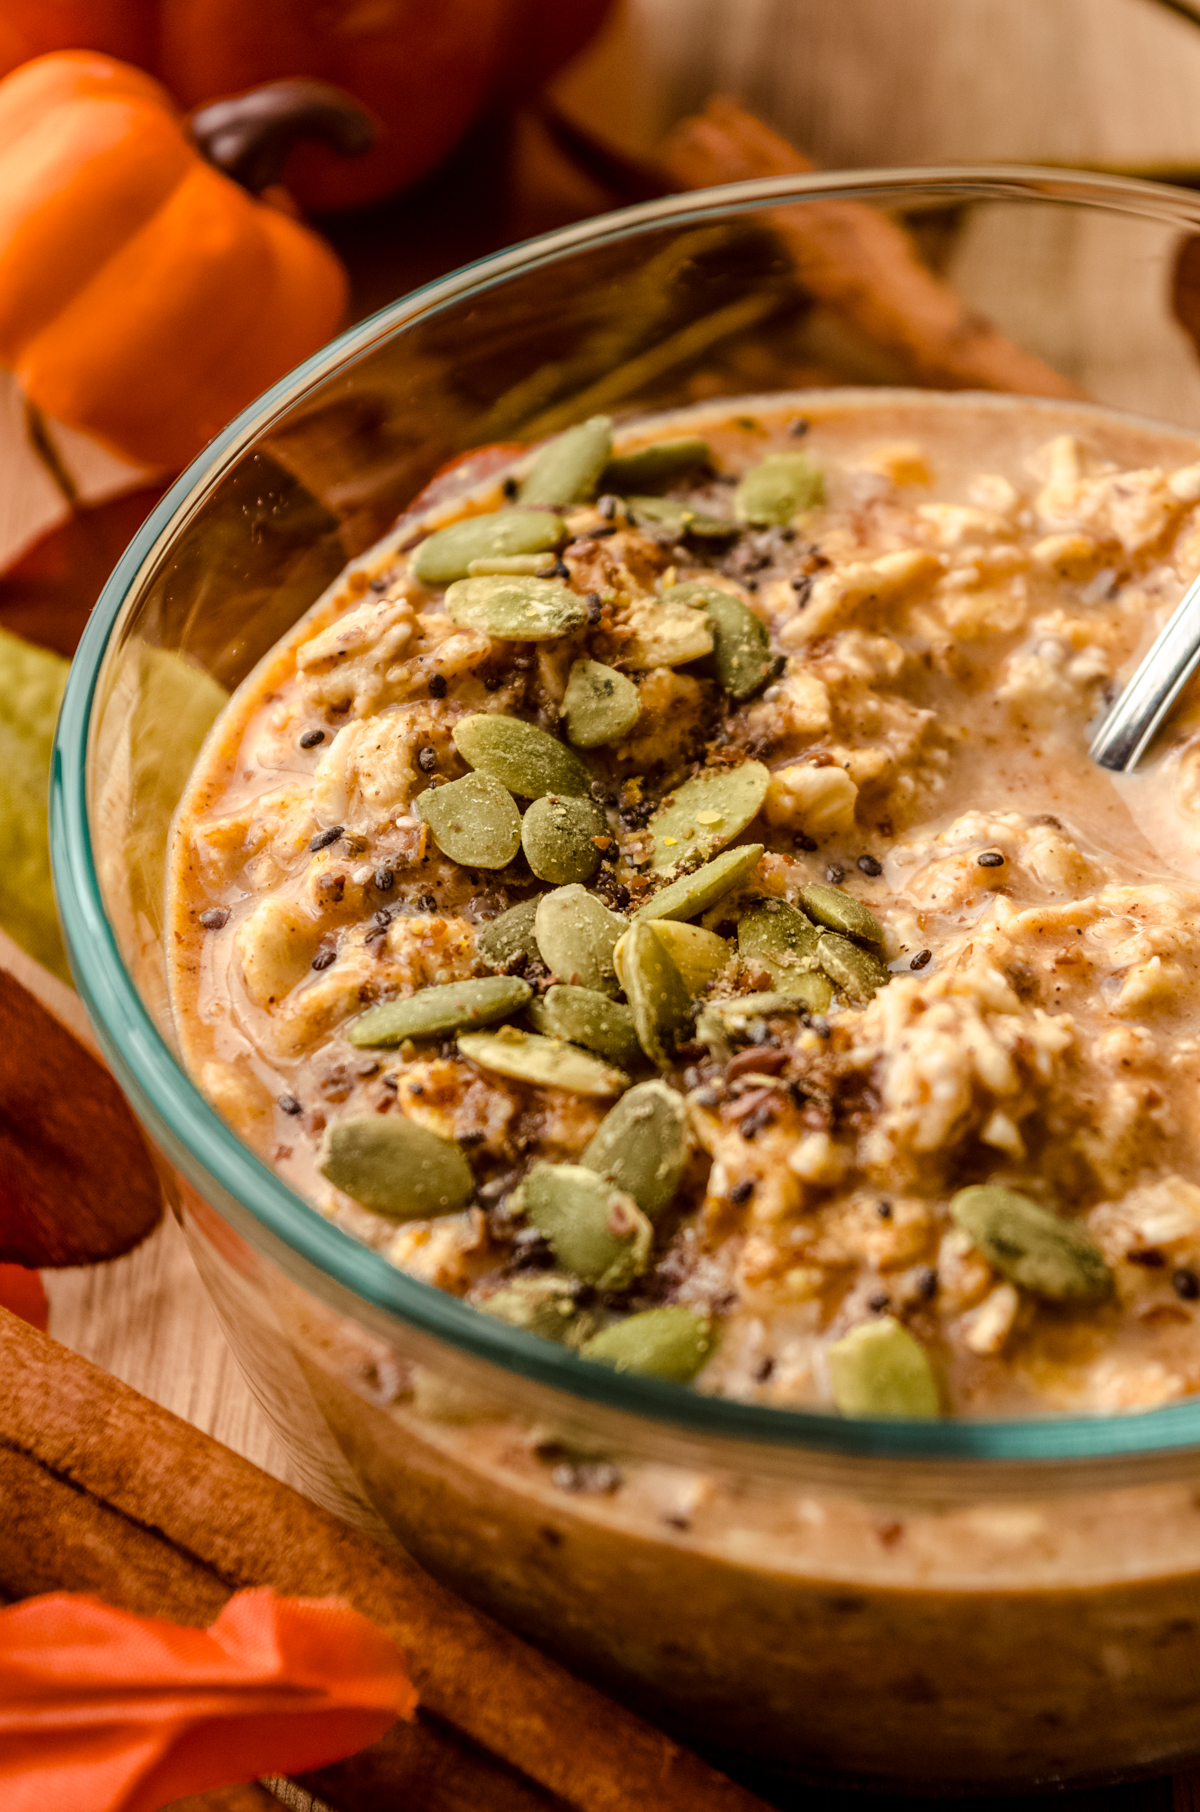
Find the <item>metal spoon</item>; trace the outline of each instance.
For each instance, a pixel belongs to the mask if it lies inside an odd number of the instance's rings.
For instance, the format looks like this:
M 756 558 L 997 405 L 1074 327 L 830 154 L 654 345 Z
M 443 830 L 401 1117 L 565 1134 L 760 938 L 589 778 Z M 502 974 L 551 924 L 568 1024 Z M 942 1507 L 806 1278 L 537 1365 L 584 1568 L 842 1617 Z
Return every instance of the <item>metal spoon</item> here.
M 1200 663 L 1200 578 L 1194 581 L 1100 725 L 1090 745 L 1089 754 L 1098 765 L 1112 772 L 1133 772 L 1162 723 Z

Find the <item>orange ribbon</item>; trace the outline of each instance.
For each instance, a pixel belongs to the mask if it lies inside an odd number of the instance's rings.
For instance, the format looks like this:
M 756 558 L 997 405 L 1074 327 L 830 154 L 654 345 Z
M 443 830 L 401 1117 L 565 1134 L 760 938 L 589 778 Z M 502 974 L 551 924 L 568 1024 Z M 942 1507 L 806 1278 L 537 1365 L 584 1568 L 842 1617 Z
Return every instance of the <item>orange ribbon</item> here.
M 327 1764 L 374 1742 L 396 1719 L 413 1717 L 417 1699 L 399 1648 L 364 1617 L 339 1601 L 280 1598 L 267 1589 L 236 1593 L 207 1632 L 125 1612 L 86 1594 L 55 1593 L 0 1610 L 0 1804 L 6 1812 L 155 1812 L 177 1798 L 267 1775 L 301 1772 Z

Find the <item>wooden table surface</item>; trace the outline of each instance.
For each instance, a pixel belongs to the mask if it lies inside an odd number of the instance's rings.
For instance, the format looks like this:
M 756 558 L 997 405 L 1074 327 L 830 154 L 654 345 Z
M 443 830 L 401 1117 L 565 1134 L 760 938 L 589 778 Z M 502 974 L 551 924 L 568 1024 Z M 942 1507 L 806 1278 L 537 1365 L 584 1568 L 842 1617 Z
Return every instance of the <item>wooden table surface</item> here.
M 557 83 L 560 102 L 596 131 L 631 150 L 648 152 L 670 124 L 714 91 L 734 92 L 826 166 L 1003 160 L 1072 163 L 1153 173 L 1200 172 L 1200 32 L 1152 0 L 776 0 L 627 0 L 597 46 Z M 46 1274 L 53 1335 L 283 1480 L 300 1483 L 236 1366 L 176 1225 L 169 1221 L 135 1253 L 105 1266 Z M 515 195 L 492 128 L 485 128 L 451 163 L 408 198 L 330 225 L 354 276 L 356 312 L 362 314 L 476 255 L 595 209 L 588 187 L 543 161 Z M 1200 1785 L 1183 1778 L 1072 1796 L 1073 1812 L 1200 1810 Z M 893 1801 L 812 1791 L 802 1796 L 804 1807 L 854 1805 L 865 1812 Z M 265 1803 L 256 1788 L 224 1800 L 230 1812 Z M 345 1501 L 342 1511 L 369 1527 L 375 1522 L 367 1505 Z M 1015 1802 L 975 1801 L 981 1809 Z

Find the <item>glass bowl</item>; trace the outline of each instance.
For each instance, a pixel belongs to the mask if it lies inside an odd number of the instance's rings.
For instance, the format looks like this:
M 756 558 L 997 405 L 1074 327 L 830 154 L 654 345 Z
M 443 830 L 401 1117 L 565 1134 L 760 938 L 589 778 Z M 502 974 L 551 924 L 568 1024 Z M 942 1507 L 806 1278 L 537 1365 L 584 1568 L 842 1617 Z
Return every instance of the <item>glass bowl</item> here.
M 897 338 L 872 338 L 852 302 L 805 287 L 787 224 L 865 202 L 906 220 L 926 258 L 977 309 L 1101 403 L 1200 433 L 1200 361 L 1184 327 L 1200 199 L 1147 184 L 1056 172 L 973 169 L 771 179 L 669 199 L 603 217 L 505 252 L 426 287 L 345 334 L 244 412 L 180 479 L 126 552 L 95 610 L 73 667 L 57 736 L 51 830 L 58 897 L 77 982 L 118 1080 L 177 1175 L 174 1206 L 246 1376 L 317 1498 L 352 1515 L 372 1509 L 430 1570 L 589 1677 L 749 1779 L 835 1778 L 944 1791 L 1115 1778 L 1200 1757 L 1200 1705 L 1189 1683 L 1200 1621 L 1200 1399 L 1128 1416 L 1005 1422 L 855 1422 L 728 1401 L 591 1365 L 408 1277 L 325 1221 L 237 1140 L 177 1062 L 166 988 L 161 895 L 169 822 L 200 740 L 222 698 L 350 560 L 390 527 L 441 468 L 482 444 L 532 441 L 600 408 L 628 416 L 728 395 L 944 381 Z M 442 497 L 481 471 L 468 459 L 437 480 Z

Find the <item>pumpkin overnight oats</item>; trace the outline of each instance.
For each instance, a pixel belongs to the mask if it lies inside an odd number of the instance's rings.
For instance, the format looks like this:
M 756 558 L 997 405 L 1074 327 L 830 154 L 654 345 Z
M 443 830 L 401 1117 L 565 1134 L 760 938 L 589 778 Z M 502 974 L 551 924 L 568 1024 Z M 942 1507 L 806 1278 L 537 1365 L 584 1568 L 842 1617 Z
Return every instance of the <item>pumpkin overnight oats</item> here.
M 1088 763 L 1088 731 L 1200 566 L 1200 447 L 1194 439 L 1081 405 L 992 397 L 844 391 L 725 403 L 620 428 L 595 417 L 401 528 L 353 565 L 243 683 L 212 733 L 176 819 L 170 884 L 174 1006 L 184 1059 L 232 1128 L 323 1214 L 407 1272 L 595 1361 L 743 1400 L 854 1415 L 997 1416 L 1140 1410 L 1200 1391 L 1200 878 L 1200 715 L 1178 714 L 1167 753 L 1144 779 L 1116 782 Z

